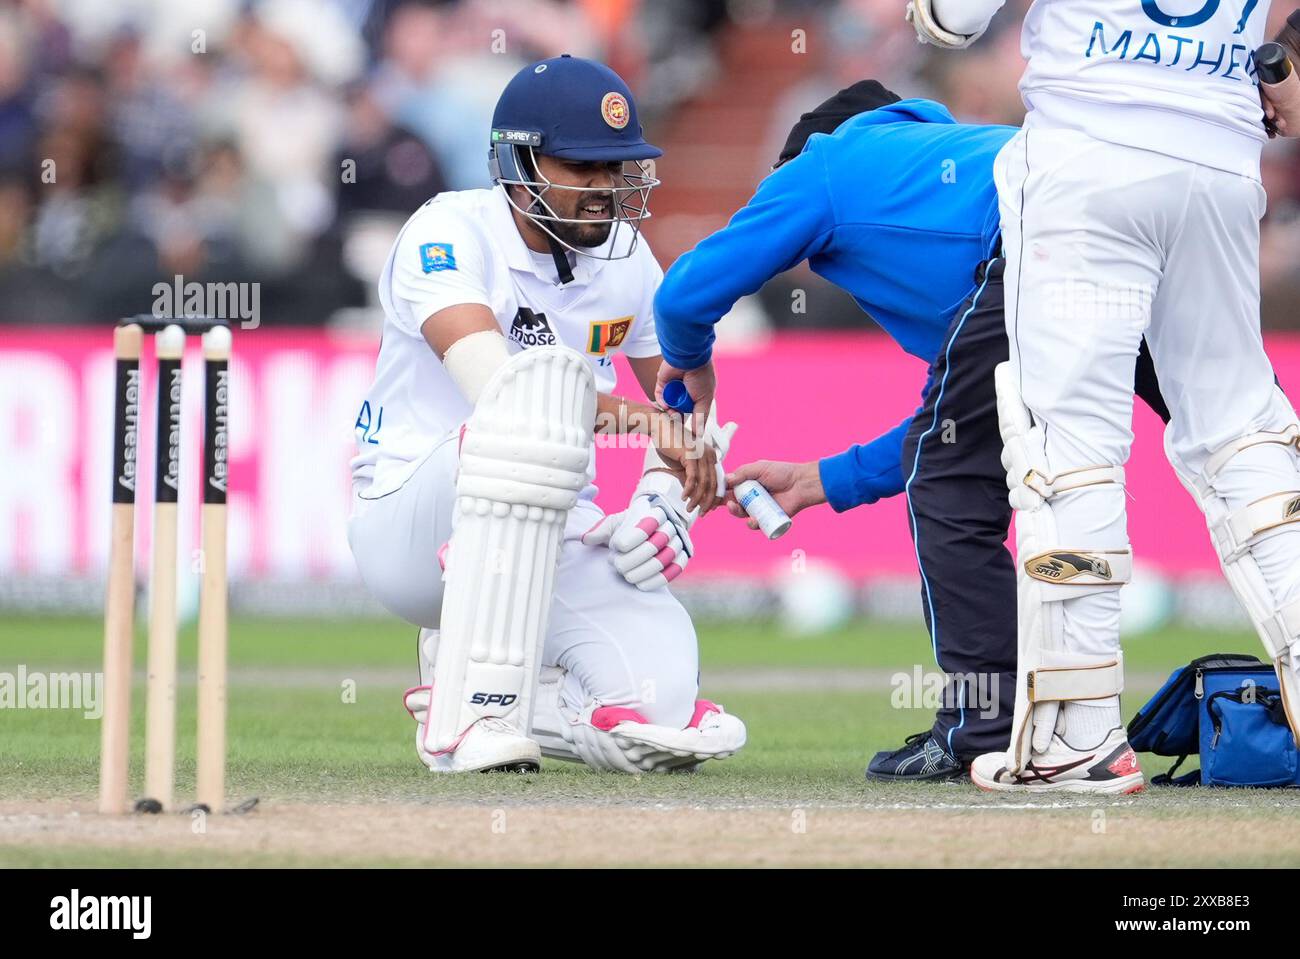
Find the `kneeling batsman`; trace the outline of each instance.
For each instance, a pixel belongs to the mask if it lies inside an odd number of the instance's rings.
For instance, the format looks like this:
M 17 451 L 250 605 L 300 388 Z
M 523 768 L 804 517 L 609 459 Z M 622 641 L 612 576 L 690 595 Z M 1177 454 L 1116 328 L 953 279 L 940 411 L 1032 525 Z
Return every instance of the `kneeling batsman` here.
M 437 772 L 539 769 L 541 752 L 603 769 L 633 773 L 675 770 L 734 754 L 745 742 L 744 723 L 707 700 L 697 700 L 689 723 L 682 729 L 653 724 L 635 707 L 589 700 L 576 710 L 560 695 L 567 670 L 552 665 L 540 676 L 540 654 L 548 624 L 567 519 L 588 477 L 597 396 L 591 367 L 580 354 L 563 346 L 532 348 L 505 359 L 483 387 L 462 436 L 452 536 L 444 555 L 445 585 L 440 630 L 422 630 L 420 648 L 422 685 L 407 692 L 405 702 L 418 725 L 417 744 L 426 766 Z M 685 508 L 682 481 L 650 445 L 646 471 L 626 511 L 601 519 L 582 542 L 593 549 L 608 546 L 611 562 L 625 582 L 642 591 L 659 589 L 681 572 L 692 552 L 688 529 L 699 511 Z

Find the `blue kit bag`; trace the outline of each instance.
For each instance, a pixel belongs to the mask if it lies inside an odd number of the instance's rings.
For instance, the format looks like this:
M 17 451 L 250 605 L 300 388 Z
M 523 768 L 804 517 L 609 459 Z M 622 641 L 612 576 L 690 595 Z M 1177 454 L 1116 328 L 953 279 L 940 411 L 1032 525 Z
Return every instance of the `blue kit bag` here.
M 1211 654 L 1177 669 L 1130 723 L 1127 730 L 1130 745 L 1137 751 L 1178 758 L 1168 772 L 1150 778 L 1151 785 L 1189 785 L 1261 787 L 1300 786 L 1300 768 L 1296 744 L 1282 707 L 1278 679 L 1272 667 L 1253 656 L 1237 654 Z M 1179 766 L 1192 754 L 1199 754 L 1201 770 L 1174 776 Z

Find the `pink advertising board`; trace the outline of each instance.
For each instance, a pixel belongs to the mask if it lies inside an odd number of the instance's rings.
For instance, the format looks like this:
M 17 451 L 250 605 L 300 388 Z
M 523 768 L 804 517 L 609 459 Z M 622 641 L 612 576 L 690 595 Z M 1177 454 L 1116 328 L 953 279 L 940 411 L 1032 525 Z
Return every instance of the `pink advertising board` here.
M 374 338 L 339 337 L 320 332 L 259 330 L 235 333 L 231 422 L 231 574 L 238 578 L 351 579 L 354 574 L 345 538 L 353 425 L 373 367 Z M 110 330 L 99 329 L 0 332 L 0 421 L 6 424 L 4 468 L 0 470 L 0 575 L 95 576 L 103 567 L 107 538 L 111 372 Z M 874 436 L 905 418 L 917 405 L 926 370 L 881 335 L 865 334 L 786 334 L 719 354 L 722 414 L 741 423 L 728 462 L 734 466 L 756 458 L 812 460 Z M 735 573 L 763 576 L 789 563 L 792 551 L 834 563 L 854 577 L 913 573 L 915 564 L 901 498 L 837 515 L 824 507 L 801 514 L 788 536 L 772 544 L 720 511 L 703 519 L 694 533 L 699 552 L 689 575 Z M 1163 460 L 1158 419 L 1139 404 L 1129 476 L 1131 537 L 1138 557 L 1176 576 L 1217 568 L 1201 518 Z M 605 448 L 598 453 L 601 502 L 608 509 L 620 509 L 640 470 L 640 450 Z M 186 354 L 184 424 L 188 444 L 199 442 L 201 366 L 197 340 Z M 197 540 L 196 458 L 189 454 L 182 473 L 183 553 Z M 1268 344 L 1283 385 L 1300 381 L 1300 338 L 1273 337 Z M 151 462 L 154 384 L 148 355 L 144 376 L 142 462 Z M 620 361 L 620 391 L 636 397 L 640 391 Z M 152 478 L 146 468 L 139 502 L 150 503 Z M 148 542 L 147 508 L 136 526 L 142 546 Z

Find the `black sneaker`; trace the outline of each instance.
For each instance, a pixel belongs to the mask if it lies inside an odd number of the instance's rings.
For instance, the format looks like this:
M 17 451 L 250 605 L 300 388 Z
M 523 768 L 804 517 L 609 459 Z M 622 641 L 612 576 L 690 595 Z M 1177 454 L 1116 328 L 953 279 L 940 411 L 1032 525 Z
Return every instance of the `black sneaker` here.
M 867 767 L 865 775 L 868 780 L 896 781 L 952 780 L 962 778 L 965 771 L 962 763 L 955 759 L 932 734 L 930 729 L 907 737 L 903 746 L 895 750 L 878 752 Z

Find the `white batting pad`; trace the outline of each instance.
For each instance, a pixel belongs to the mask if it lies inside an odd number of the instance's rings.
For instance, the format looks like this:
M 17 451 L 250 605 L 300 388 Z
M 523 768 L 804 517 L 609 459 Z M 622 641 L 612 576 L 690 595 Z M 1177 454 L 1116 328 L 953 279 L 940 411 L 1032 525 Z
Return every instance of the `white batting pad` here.
M 1018 772 L 1029 762 L 1031 751 L 1043 752 L 1050 743 L 1062 701 L 1102 698 L 1122 691 L 1122 669 L 1119 653 L 1101 658 L 1065 651 L 1062 601 L 1103 590 L 1118 589 L 1131 578 L 1131 550 L 1098 550 L 1078 544 L 1060 544 L 1051 500 L 1060 494 L 1125 482 L 1122 467 L 1096 466 L 1053 474 L 1048 466 L 1042 433 L 1022 401 L 1009 362 L 995 367 L 995 385 L 1010 503 L 1016 511 L 1018 656 L 1016 695 L 1010 745 L 1005 762 L 1010 773 Z
M 433 753 L 453 751 L 472 725 L 491 716 L 523 736 L 527 734 L 539 649 L 545 633 L 565 519 L 587 481 L 595 417 L 595 383 L 589 364 L 579 353 L 564 347 L 539 347 L 517 354 L 489 380 L 464 431 L 456 490 L 455 521 L 446 560 L 446 583 L 426 745 Z
M 1287 594 L 1284 582 L 1270 583 L 1256 553 L 1281 549 L 1283 532 L 1294 534 L 1300 521 L 1300 425 L 1293 424 L 1280 431 L 1254 433 L 1235 440 L 1214 453 L 1198 476 L 1174 452 L 1169 429 L 1165 435 L 1165 451 L 1178 476 L 1203 512 L 1226 578 L 1249 616 L 1278 673 L 1284 708 L 1296 741 L 1300 744 L 1300 598 Z M 1234 510 L 1216 489 L 1216 480 L 1229 479 L 1235 470 L 1255 484 L 1248 502 Z M 1300 555 L 1290 561 L 1300 563 Z

